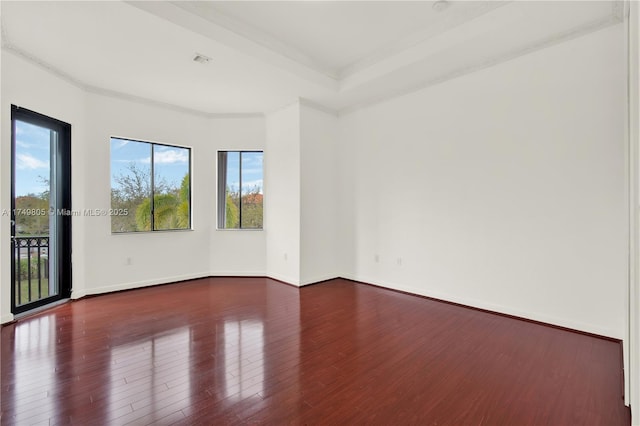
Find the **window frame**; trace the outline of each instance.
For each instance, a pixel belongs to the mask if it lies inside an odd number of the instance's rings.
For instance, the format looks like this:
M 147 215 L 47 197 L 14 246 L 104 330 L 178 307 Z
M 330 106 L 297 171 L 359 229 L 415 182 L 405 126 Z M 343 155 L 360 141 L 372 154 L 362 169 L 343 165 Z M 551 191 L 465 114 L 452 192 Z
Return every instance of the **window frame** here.
M 150 162 L 149 166 L 150 180 L 150 230 L 137 230 L 117 231 L 111 230 L 111 235 L 122 235 L 148 233 L 176 232 L 193 231 L 193 161 L 192 146 L 179 145 L 134 138 L 111 135 L 109 138 L 110 148 L 110 162 L 109 160 L 110 173 L 109 177 L 111 186 L 112 171 L 111 144 L 114 139 L 125 141 L 148 144 L 150 147 Z M 182 149 L 188 150 L 188 166 L 189 184 L 188 203 L 189 207 L 188 222 L 188 226 L 184 228 L 160 229 L 155 229 L 155 217 L 154 213 L 155 191 L 155 175 L 154 164 L 155 146 Z M 110 186 L 110 200 L 111 198 L 111 192 L 114 188 Z M 111 210 L 113 207 L 110 202 Z
M 216 212 L 217 216 L 216 225 L 216 229 L 222 231 L 264 231 L 264 197 L 263 202 L 262 227 L 249 228 L 247 227 L 242 227 L 242 153 L 256 154 L 261 153 L 263 158 L 262 177 L 264 181 L 264 150 L 260 149 L 221 149 L 216 151 L 216 174 L 217 182 L 216 187 L 217 191 L 216 202 Z M 220 167 L 221 153 L 238 153 L 239 157 L 238 161 L 239 165 L 239 196 L 238 207 L 239 215 L 237 228 L 227 228 L 226 226 L 226 176 L 222 177 L 222 168 Z M 264 191 L 264 182 L 261 189 Z M 226 167 L 223 169 L 226 171 Z

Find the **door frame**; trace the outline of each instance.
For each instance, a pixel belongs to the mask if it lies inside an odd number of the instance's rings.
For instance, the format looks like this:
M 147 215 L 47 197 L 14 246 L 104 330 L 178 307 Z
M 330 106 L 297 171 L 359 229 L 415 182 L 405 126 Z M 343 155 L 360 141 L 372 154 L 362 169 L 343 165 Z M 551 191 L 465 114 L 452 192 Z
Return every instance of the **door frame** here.
M 72 286 L 72 258 L 71 219 L 73 215 L 71 201 L 71 125 L 57 119 L 11 104 L 11 239 L 11 312 L 15 315 L 63 299 L 70 297 Z M 56 233 L 55 238 L 50 238 L 49 252 L 54 249 L 56 266 L 55 270 L 58 290 L 56 295 L 18 306 L 16 306 L 16 295 L 15 280 L 16 276 L 14 239 L 16 230 L 15 215 L 16 126 L 16 120 L 51 129 L 58 133 L 57 150 L 50 155 L 55 155 L 55 184 L 51 183 L 50 196 L 55 197 L 57 210 L 49 213 L 54 215 Z M 55 247 L 50 246 L 55 243 Z

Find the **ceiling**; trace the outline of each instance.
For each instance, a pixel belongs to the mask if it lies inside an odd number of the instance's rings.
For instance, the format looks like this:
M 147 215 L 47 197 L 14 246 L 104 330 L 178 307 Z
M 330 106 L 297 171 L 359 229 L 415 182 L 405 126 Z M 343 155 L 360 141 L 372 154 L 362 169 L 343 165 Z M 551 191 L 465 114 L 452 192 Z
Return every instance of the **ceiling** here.
M 88 90 L 122 94 L 208 114 L 269 112 L 301 98 L 332 111 L 340 112 L 446 80 L 622 21 L 622 3 L 618 1 L 449 1 L 444 10 L 436 11 L 431 1 L 147 1 L 133 2 L 1 1 L 3 53 L 17 54 L 52 70 Z M 197 52 L 212 59 L 205 65 L 192 60 Z

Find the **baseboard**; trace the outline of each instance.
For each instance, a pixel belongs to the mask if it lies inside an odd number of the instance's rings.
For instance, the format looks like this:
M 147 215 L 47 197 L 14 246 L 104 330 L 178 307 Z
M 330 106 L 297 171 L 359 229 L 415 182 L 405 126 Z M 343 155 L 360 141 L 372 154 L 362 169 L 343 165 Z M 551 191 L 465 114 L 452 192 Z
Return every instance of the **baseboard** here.
M 310 279 L 302 280 L 301 281 L 300 287 L 310 285 L 319 284 L 326 281 L 330 281 L 331 280 L 340 278 L 340 276 L 338 275 L 332 274 L 328 274 L 326 275 L 322 275 L 316 276 Z
M 2 315 L 4 316 L 0 317 L 0 324 L 5 324 L 14 321 L 14 317 L 12 314 L 8 314 L 6 315 Z
M 285 284 L 291 285 L 296 287 L 300 287 L 301 285 L 299 279 L 292 277 L 287 276 L 278 274 L 269 273 L 265 275 L 268 278 L 275 279 L 273 280 L 279 281 Z
M 451 303 L 471 308 L 531 321 L 579 332 L 622 341 L 623 337 L 613 330 L 579 322 L 520 310 L 471 298 L 459 297 L 441 292 L 409 286 L 400 285 L 396 283 L 353 274 L 343 274 L 342 278 L 361 283 L 429 298 L 447 303 Z M 203 278 L 227 276 L 242 277 L 267 277 L 295 287 L 300 287 L 312 285 L 339 278 L 331 275 L 315 277 L 302 283 L 298 280 L 288 276 L 277 274 L 266 274 L 262 271 L 215 271 L 161 278 L 88 289 L 72 294 L 72 299 L 77 299 L 87 296 L 146 287 L 151 286 Z M 13 315 L 2 316 L 1 324 L 13 321 Z
M 191 274 L 146 280 L 142 281 L 132 282 L 89 289 L 85 289 L 84 296 L 95 295 L 118 291 L 129 290 L 164 284 L 168 284 L 195 279 L 208 278 L 212 276 L 210 272 L 201 272 L 203 273 Z M 81 297 L 74 295 L 74 299 Z
M 399 285 L 388 281 L 347 274 L 342 277 L 353 281 L 425 297 L 444 302 L 451 303 L 467 307 L 540 323 L 545 325 L 554 326 L 599 337 L 622 341 L 624 337 L 613 330 L 593 325 L 551 316 L 543 315 L 534 312 L 524 311 L 471 298 L 459 297 L 449 294 L 441 292 L 408 286 Z
M 265 271 L 240 271 L 226 270 L 224 271 L 214 271 L 209 273 L 209 277 L 266 277 Z

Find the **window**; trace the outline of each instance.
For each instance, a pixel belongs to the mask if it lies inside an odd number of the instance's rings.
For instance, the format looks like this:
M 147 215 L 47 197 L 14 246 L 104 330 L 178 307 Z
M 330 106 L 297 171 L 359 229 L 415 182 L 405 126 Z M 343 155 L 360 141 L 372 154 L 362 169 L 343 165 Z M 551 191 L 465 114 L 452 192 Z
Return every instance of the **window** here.
M 191 229 L 191 189 L 190 176 L 191 150 L 187 148 L 111 137 L 111 209 L 109 213 L 111 217 L 111 229 L 113 233 L 146 231 Z
M 218 156 L 218 229 L 262 229 L 263 225 L 263 151 L 219 151 Z

